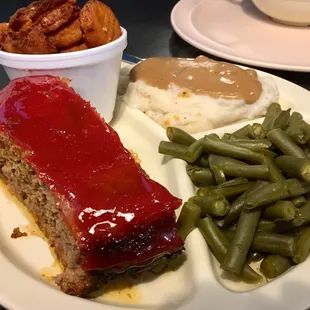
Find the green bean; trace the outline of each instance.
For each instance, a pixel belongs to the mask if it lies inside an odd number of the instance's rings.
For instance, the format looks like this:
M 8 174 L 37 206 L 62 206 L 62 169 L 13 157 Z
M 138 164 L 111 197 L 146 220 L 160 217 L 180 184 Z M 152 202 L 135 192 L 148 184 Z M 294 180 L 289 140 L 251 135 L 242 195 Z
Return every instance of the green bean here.
M 303 214 L 298 211 L 300 210 L 297 210 L 295 218 L 290 222 L 287 224 L 293 224 L 294 227 L 299 227 L 305 225 L 306 219 L 303 215 Z M 280 225 L 283 223 L 284 224 L 285 222 L 280 222 Z M 280 226 L 277 228 L 279 229 Z
M 256 252 L 249 252 L 247 260 L 249 264 L 253 262 L 258 262 L 264 259 L 264 255 L 260 253 Z
M 281 106 L 278 102 L 273 102 L 267 109 L 267 113 L 265 117 L 271 116 L 269 117 L 273 118 L 274 114 L 274 113 L 282 111 Z M 270 114 L 272 115 L 269 115 Z
M 282 257 L 278 255 L 269 255 L 263 260 L 260 266 L 260 270 L 263 275 L 267 278 L 273 279 L 281 275 L 285 272 L 292 266 L 292 262 L 288 258 Z
M 280 106 L 277 104 L 273 104 L 268 108 L 267 112 L 263 125 L 267 132 L 277 128 L 284 129 L 288 126 L 290 119 L 290 109 L 286 110 L 287 111 L 282 111 Z
M 292 140 L 297 144 L 306 144 L 308 140 L 308 137 L 305 132 L 305 123 L 301 114 L 297 112 L 293 112 L 290 119 L 288 126 L 285 131 Z
M 240 275 L 243 267 L 246 263 L 248 253 L 256 232 L 257 227 L 261 214 L 261 210 L 257 209 L 250 211 L 243 209 L 240 215 L 237 225 L 236 231 L 232 240 L 228 248 L 227 253 L 221 266 L 222 269 L 235 275 Z
M 211 153 L 208 157 L 209 164 L 212 166 L 218 166 L 222 167 L 224 165 L 228 164 L 232 164 L 247 165 L 247 164 L 241 161 L 228 157 L 212 154 Z
M 275 159 L 277 165 L 283 172 L 283 173 L 289 177 L 293 177 L 300 178 L 308 182 L 310 182 L 310 160 L 305 158 L 300 158 L 292 156 L 282 155 L 284 156 L 280 156 Z
M 278 167 L 276 165 L 273 158 L 271 158 L 266 156 L 265 155 L 262 163 L 269 166 L 270 180 L 272 182 L 280 181 L 283 180 L 284 182 L 285 178 L 282 174 Z
M 304 132 L 308 139 L 308 146 L 310 143 L 310 126 L 307 122 L 303 121 L 303 126 L 304 124 L 303 128 Z
M 274 120 L 273 127 L 274 129 L 279 128 L 284 130 L 288 125 L 290 120 L 290 115 L 291 109 L 287 109 L 289 110 L 282 111 L 278 114 L 276 119 Z
M 190 202 L 185 202 L 183 206 L 180 214 L 177 221 L 177 228 L 180 235 L 183 240 L 187 239 L 186 238 L 189 234 L 196 226 L 197 222 L 200 217 L 201 212 L 200 208 L 196 205 Z
M 284 256 L 292 257 L 295 253 L 296 249 L 296 241 L 294 237 L 275 233 L 257 231 L 256 233 L 251 246 L 251 250 L 253 251 L 267 253 L 276 254 Z
M 297 236 L 297 239 L 303 234 L 305 227 L 295 227 L 297 228 L 293 228 L 287 232 L 286 231 L 286 235 L 291 236 L 296 238 Z M 297 250 L 297 246 L 296 244 L 296 248 Z
M 303 149 L 302 147 L 304 154 L 305 152 L 306 158 L 308 158 L 309 160 L 310 156 L 310 150 L 309 146 L 303 146 Z M 310 141 L 310 138 L 308 138 L 308 141 Z
M 285 155 L 296 156 L 294 157 L 304 158 L 306 157 L 302 149 L 281 129 L 277 128 L 278 129 L 274 129 L 268 133 L 268 137 L 274 145 L 275 144 Z
M 228 142 L 222 140 L 218 140 L 207 137 L 205 137 L 204 140 L 204 152 L 209 153 L 225 156 L 231 157 L 236 159 L 259 163 L 262 161 L 262 155 L 249 150 L 238 146 L 232 145 Z M 210 157 L 209 160 L 210 162 Z
M 188 148 L 186 146 L 170 142 L 165 141 L 161 141 L 159 145 L 158 151 L 160 154 L 173 156 L 173 157 L 185 160 L 185 153 L 187 152 Z
M 193 164 L 194 165 L 205 168 L 209 168 L 209 163 L 208 158 L 204 156 L 200 156 Z
M 276 232 L 277 230 L 277 224 L 275 222 L 262 219 L 259 221 L 258 228 L 258 232 Z
M 213 166 L 215 165 L 211 166 L 211 169 L 213 173 L 215 180 L 218 185 L 226 182 L 226 178 L 224 173 L 221 167 L 217 166 Z
M 222 227 L 227 227 L 234 221 L 238 218 L 242 210 L 243 204 L 244 206 L 245 199 L 249 192 L 255 191 L 257 189 L 261 187 L 266 184 L 268 183 L 264 181 L 258 181 L 251 187 L 235 200 L 231 205 L 231 207 L 227 215 L 225 216 Z
M 307 258 L 309 254 L 310 248 L 310 227 L 308 227 L 304 229 L 302 234 L 299 237 L 297 243 L 296 252 L 293 258 L 293 261 L 298 264 L 304 262 Z
M 221 228 L 223 224 L 223 218 L 213 218 L 215 223 L 216 223 L 217 226 Z
M 229 134 L 225 133 L 225 135 L 229 135 L 229 139 L 225 139 L 227 140 L 231 142 L 231 143 L 239 141 L 243 142 L 248 141 L 250 142 L 248 143 L 252 143 L 253 142 L 253 138 L 252 140 L 249 136 L 237 136 L 233 134 Z
M 196 141 L 188 147 L 188 149 L 185 154 L 184 156 L 185 160 L 189 163 L 193 163 L 194 162 L 202 155 L 203 149 L 203 144 L 204 138 L 203 138 Z
M 236 231 L 237 223 L 232 224 L 231 226 L 229 226 L 227 230 L 230 231 L 235 232 Z
M 219 136 L 216 134 L 214 133 L 212 133 L 205 136 L 206 137 L 211 138 L 217 140 L 219 140 Z
M 269 168 L 268 166 L 262 165 L 247 165 L 231 164 L 227 164 L 222 166 L 222 170 L 225 175 L 235 177 L 243 177 L 251 179 L 262 180 L 268 180 L 270 179 Z
M 248 179 L 247 179 L 243 177 L 239 177 L 235 178 L 231 180 L 226 182 L 219 185 L 217 186 L 220 188 L 235 186 L 248 183 Z
M 229 141 L 229 143 L 253 150 L 258 149 L 269 149 L 272 145 L 272 143 L 267 139 L 260 139 L 256 140 L 248 139 L 240 139 L 236 138 Z
M 273 203 L 279 200 L 286 199 L 290 197 L 300 196 L 306 193 L 310 190 L 310 184 L 300 182 L 296 179 L 288 179 L 288 180 L 271 183 L 265 185 L 256 191 L 250 193 L 246 198 L 245 204 L 245 208 L 251 209 Z
M 263 211 L 262 217 L 266 219 L 273 221 L 290 221 L 294 219 L 296 215 L 297 209 L 291 201 L 279 201 L 274 204 L 266 207 Z
M 226 133 L 222 136 L 222 138 L 220 139 L 225 140 L 230 140 L 232 136 L 232 134 Z
M 214 189 L 218 189 L 217 188 L 216 186 L 209 186 L 207 187 L 203 187 L 198 189 L 196 193 L 196 196 L 208 196 Z
M 277 222 L 276 225 L 275 232 L 283 234 L 284 233 L 288 233 L 293 230 L 291 229 L 299 228 L 303 226 L 305 222 L 305 218 L 304 218 L 298 213 L 296 217 L 290 222 Z
M 306 201 L 307 200 L 303 197 L 305 196 L 299 196 L 297 197 L 296 197 L 291 200 L 293 204 L 294 204 L 296 208 L 300 208 Z
M 300 213 L 300 217 L 304 218 L 304 222 L 303 225 L 308 225 L 310 222 L 310 202 L 308 199 L 305 204 L 303 204 L 298 210 L 299 215 Z
M 254 183 L 253 182 L 248 182 L 248 183 L 227 187 L 222 187 L 222 185 L 215 187 L 206 187 L 200 188 L 197 192 L 196 196 L 206 196 L 210 194 L 220 195 L 224 195 L 226 197 L 230 197 L 235 196 L 239 194 L 241 194 L 251 187 Z
M 218 187 L 211 191 L 211 194 L 222 195 L 223 195 L 227 198 L 241 194 L 251 187 L 254 183 L 252 182 L 247 182 L 249 183 L 234 186 L 226 187 Z
M 201 211 L 201 216 L 203 217 L 207 215 L 215 216 L 216 217 L 220 217 L 224 216 L 228 213 L 230 205 L 228 201 L 226 200 L 225 196 L 219 195 L 211 195 L 207 196 L 194 196 L 189 199 L 190 202 L 195 204 L 200 207 Z
M 196 167 L 198 166 L 187 165 L 186 170 L 188 175 L 195 186 L 200 187 L 207 186 L 215 184 L 215 180 L 212 172 L 210 169 L 206 168 Z
M 245 125 L 245 126 L 232 133 L 232 136 L 237 137 L 248 137 L 252 129 L 251 125 Z
M 273 158 L 274 158 L 278 155 L 276 153 L 270 150 L 262 148 L 261 149 L 257 148 L 258 149 L 253 149 L 253 151 L 262 155 L 266 157 Z
M 250 251 L 255 252 L 264 253 L 275 254 L 287 257 L 293 257 L 296 252 L 296 239 L 292 236 L 266 232 L 261 232 L 257 231 L 255 235 L 252 243 L 250 247 Z M 233 231 L 225 231 L 225 236 L 231 241 L 236 233 Z
M 235 230 L 223 230 L 223 232 L 227 239 L 230 241 L 233 239 L 235 232 Z
M 251 129 L 249 135 L 251 138 L 256 139 L 264 139 L 266 136 L 266 131 L 263 125 L 262 124 L 254 123 L 251 127 Z
M 198 227 L 200 231 L 206 242 L 210 248 L 216 259 L 221 263 L 222 263 L 224 259 L 227 252 L 227 249 L 229 245 L 229 241 L 228 240 L 218 226 L 214 223 L 210 217 L 206 217 L 198 222 Z M 245 265 L 241 273 L 240 278 L 244 281 L 248 283 L 258 283 L 262 281 L 262 277 L 253 270 L 249 265 L 245 264 Z
M 284 182 L 286 182 L 286 187 L 290 197 L 294 197 L 303 195 L 309 192 L 310 190 L 310 183 L 305 181 L 300 181 L 296 179 L 288 179 Z
M 180 144 L 185 146 L 189 146 L 195 142 L 196 140 L 196 139 L 186 132 L 178 128 L 174 127 L 167 127 L 166 132 L 166 134 L 169 140 L 174 143 Z
M 270 183 L 266 184 L 257 190 L 252 192 L 248 194 L 245 200 L 245 205 L 244 203 L 245 208 L 251 209 L 256 207 L 265 205 L 278 201 L 278 200 L 287 198 L 289 196 L 285 186 L 285 181 L 277 181 L 279 182 Z
M 310 222 L 310 201 L 306 201 L 306 203 L 300 207 L 297 211 L 297 215 L 296 216 L 292 221 L 287 223 L 285 222 L 281 222 L 277 223 L 277 227 L 276 228 L 278 232 L 283 233 L 288 232 L 295 228 L 308 225 Z
M 277 116 L 281 111 L 281 106 L 277 103 L 273 103 L 268 107 L 266 115 L 262 124 L 267 132 L 272 129 L 273 129 L 273 124 Z
M 241 213 L 243 205 L 244 205 L 246 194 L 247 196 L 248 191 L 246 191 L 235 200 L 231 205 L 231 207 L 228 213 L 224 218 L 222 227 L 225 228 L 227 227 L 239 217 Z

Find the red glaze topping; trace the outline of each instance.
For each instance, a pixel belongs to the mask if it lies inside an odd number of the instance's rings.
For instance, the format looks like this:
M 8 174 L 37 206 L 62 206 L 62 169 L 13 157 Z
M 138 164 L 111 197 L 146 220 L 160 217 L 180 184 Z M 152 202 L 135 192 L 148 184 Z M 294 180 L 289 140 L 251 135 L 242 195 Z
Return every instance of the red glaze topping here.
M 50 76 L 37 76 L 16 79 L 0 92 L 0 129 L 9 135 L 11 139 L 25 151 L 24 159 L 34 167 L 40 179 L 45 182 L 53 193 L 66 223 L 76 239 L 79 246 L 86 251 L 85 270 L 114 268 L 123 269 L 128 267 L 144 265 L 155 257 L 174 252 L 182 247 L 183 243 L 176 230 L 174 211 L 182 202 L 173 196 L 162 186 L 149 178 L 122 144 L 117 133 L 99 116 L 95 110 L 59 78 Z

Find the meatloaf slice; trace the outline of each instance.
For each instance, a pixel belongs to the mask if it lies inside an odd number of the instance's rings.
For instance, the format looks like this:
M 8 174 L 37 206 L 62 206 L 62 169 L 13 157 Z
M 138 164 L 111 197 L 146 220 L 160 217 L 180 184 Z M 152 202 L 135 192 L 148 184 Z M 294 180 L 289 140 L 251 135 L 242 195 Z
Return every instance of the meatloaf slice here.
M 63 267 L 63 273 L 56 277 L 56 282 L 65 293 L 80 296 L 86 296 L 100 284 L 125 273 L 134 274 L 153 267 L 160 262 L 167 261 L 182 250 L 183 243 L 176 229 L 174 210 L 181 205 L 181 201 L 173 196 L 162 186 L 149 178 L 127 150 L 123 146 L 116 132 L 102 120 L 93 108 L 79 96 L 64 82 L 58 78 L 49 76 L 39 76 L 16 79 L 0 93 L 0 175 L 15 194 L 27 207 L 52 246 Z

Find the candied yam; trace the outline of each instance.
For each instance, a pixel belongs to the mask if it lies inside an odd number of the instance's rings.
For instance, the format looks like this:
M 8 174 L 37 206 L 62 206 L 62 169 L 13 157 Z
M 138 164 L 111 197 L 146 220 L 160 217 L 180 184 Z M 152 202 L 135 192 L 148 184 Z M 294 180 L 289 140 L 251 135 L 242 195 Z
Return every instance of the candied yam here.
M 80 14 L 80 18 L 81 26 L 84 36 L 84 40 L 89 48 L 94 47 L 106 44 L 115 40 L 121 36 L 121 30 L 120 25 L 112 10 L 108 6 L 97 0 L 89 0 L 81 10 Z
M 81 43 L 76 45 L 75 45 L 68 48 L 60 51 L 60 53 L 64 53 L 73 52 L 85 50 L 88 48 L 86 44 L 85 43 Z
M 9 30 L 9 24 L 7 23 L 0 23 L 0 47 L 2 47 L 2 45 L 4 42 L 8 34 Z
M 51 43 L 59 49 L 65 49 L 70 47 L 76 44 L 82 40 L 82 33 L 80 25 L 79 19 L 76 19 L 67 26 L 48 36 Z
M 50 54 L 57 53 L 56 47 L 51 44 L 46 36 L 37 29 L 36 28 L 28 32 L 22 32 L 24 31 L 16 32 L 11 32 L 10 31 L 3 44 L 3 49 L 7 52 L 22 54 Z
M 103 45 L 113 41 L 121 36 L 121 30 L 119 22 L 110 8 L 98 0 L 89 0 L 81 10 L 77 5 L 77 0 L 43 0 L 36 1 L 24 8 L 19 9 L 11 18 L 9 24 L 3 24 L 0 28 L 0 48 L 3 48 L 6 52 L 18 53 L 37 54 L 73 52 Z
M 46 15 L 38 22 L 38 26 L 41 30 L 42 32 L 46 34 L 57 30 L 69 22 L 75 19 L 79 16 L 79 11 L 80 11 L 78 7 L 70 3 L 66 3 L 51 11 Z
M 42 1 L 36 1 L 31 4 L 27 7 L 22 8 L 16 11 L 16 12 L 10 19 L 10 27 L 13 31 L 17 31 L 29 29 L 35 26 L 39 23 L 42 28 L 42 32 L 46 33 L 57 29 L 67 22 L 73 19 L 78 17 L 79 13 L 79 9 L 76 5 L 76 0 L 44 0 Z
M 27 7 L 21 8 L 16 11 L 14 15 L 10 18 L 9 25 L 10 29 L 14 30 L 12 31 L 17 31 L 28 28 L 32 25 L 32 19 L 35 14 L 37 9 L 40 5 L 39 1 L 36 1 L 32 3 Z
M 33 20 L 35 20 L 41 17 L 46 13 L 49 11 L 53 10 L 58 7 L 66 3 L 69 4 L 76 4 L 77 1 L 75 0 L 42 0 L 41 2 L 40 0 L 39 6 L 38 6 L 36 11 L 33 15 Z

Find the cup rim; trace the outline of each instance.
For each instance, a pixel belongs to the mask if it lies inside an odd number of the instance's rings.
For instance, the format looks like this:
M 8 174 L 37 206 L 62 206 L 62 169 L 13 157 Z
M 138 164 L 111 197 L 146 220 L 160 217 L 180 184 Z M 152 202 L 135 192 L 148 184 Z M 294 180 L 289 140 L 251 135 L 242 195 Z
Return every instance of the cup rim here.
M 0 58 L 11 61 L 28 62 L 34 62 L 59 61 L 70 60 L 92 56 L 103 53 L 104 52 L 108 52 L 123 45 L 126 45 L 127 36 L 127 32 L 125 28 L 121 27 L 122 35 L 117 39 L 107 44 L 92 48 L 90 48 L 85 50 L 66 53 L 48 54 L 18 54 L 6 52 L 0 50 Z

